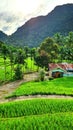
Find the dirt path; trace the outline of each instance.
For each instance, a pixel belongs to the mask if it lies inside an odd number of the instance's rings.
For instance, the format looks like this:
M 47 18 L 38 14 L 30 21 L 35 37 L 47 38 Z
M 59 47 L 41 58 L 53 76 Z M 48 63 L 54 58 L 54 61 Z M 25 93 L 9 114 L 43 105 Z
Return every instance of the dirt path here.
M 13 82 L 0 86 L 0 102 L 5 100 L 4 97 L 12 93 L 21 83 L 33 80 L 37 77 L 38 74 L 37 73 L 34 73 L 30 74 L 25 74 L 24 79 L 22 80 L 17 81 Z
M 4 85 L 0 87 L 0 100 L 4 99 L 5 96 L 13 92 L 24 80 L 20 80 L 22 81 L 17 81 L 10 83 Z
M 39 99 L 39 98 L 42 99 L 72 99 L 73 101 L 73 97 L 69 96 L 57 95 L 31 95 L 27 96 L 21 96 L 7 99 L 3 100 L 0 101 L 0 103 L 2 103 L 14 101 L 19 101 L 26 100 Z

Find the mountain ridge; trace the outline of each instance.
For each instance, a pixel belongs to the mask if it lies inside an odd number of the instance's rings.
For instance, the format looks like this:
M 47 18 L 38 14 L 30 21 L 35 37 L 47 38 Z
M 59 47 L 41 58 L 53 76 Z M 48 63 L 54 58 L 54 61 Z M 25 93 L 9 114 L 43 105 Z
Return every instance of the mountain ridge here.
M 69 31 L 73 31 L 73 4 L 63 4 L 65 5 L 60 5 L 54 8 L 50 13 L 45 16 L 40 16 L 33 18 L 32 18 L 29 20 L 23 25 L 17 29 L 17 31 L 10 36 L 8 36 L 8 40 L 5 40 L 9 43 L 16 44 L 14 45 L 28 46 L 32 47 L 37 46 L 41 45 L 40 44 L 44 39 L 45 38 L 49 36 L 53 36 L 55 33 L 59 32 L 64 35 L 67 35 Z

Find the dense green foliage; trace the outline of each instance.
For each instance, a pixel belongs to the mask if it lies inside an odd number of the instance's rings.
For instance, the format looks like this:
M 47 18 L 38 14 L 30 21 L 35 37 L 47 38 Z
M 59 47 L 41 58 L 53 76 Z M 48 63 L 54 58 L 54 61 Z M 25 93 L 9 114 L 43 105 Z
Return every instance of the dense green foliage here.
M 34 58 L 37 65 L 38 66 L 42 67 L 43 68 L 48 69 L 49 63 L 60 63 L 65 62 L 72 63 L 73 59 L 73 32 L 69 32 L 68 36 L 63 36 L 59 33 L 55 34 L 54 37 L 50 38 L 50 37 L 45 38 L 43 42 L 41 44 L 38 50 L 38 54 L 36 54 L 35 58 Z
M 18 64 L 15 70 L 14 78 L 17 80 L 23 79 L 23 72 L 21 70 L 21 66 L 18 65 L 20 64 Z
M 39 55 L 36 55 L 34 59 L 37 66 L 47 69 L 45 68 L 48 68 L 49 58 L 48 53 L 47 53 L 43 50 L 42 49 L 40 53 L 37 54 Z
M 47 52 L 48 56 L 48 64 L 50 62 L 54 62 L 57 58 L 58 60 L 59 50 L 60 46 L 59 45 L 57 42 L 55 42 L 53 38 L 48 37 L 45 39 L 44 40 L 40 46 L 39 52 L 40 51 L 41 53 L 41 50 L 45 50 L 43 51 Z
M 73 77 L 63 77 L 65 78 L 60 78 L 49 81 L 39 82 L 32 82 L 24 83 L 21 85 L 10 95 L 7 97 L 12 97 L 24 95 L 40 95 L 38 94 L 43 95 L 53 94 L 62 95 L 69 95 L 73 96 Z

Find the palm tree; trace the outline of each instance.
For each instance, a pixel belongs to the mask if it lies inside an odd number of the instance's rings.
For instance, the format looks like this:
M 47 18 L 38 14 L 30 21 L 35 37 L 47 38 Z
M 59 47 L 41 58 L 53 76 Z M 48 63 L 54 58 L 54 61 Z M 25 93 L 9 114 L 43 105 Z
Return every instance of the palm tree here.
M 28 62 L 29 52 L 30 50 L 28 46 L 25 46 L 24 48 L 25 56 L 26 60 L 27 58 L 27 62 L 25 63 L 25 67 L 27 70 L 28 72 Z
M 32 60 L 34 64 L 34 60 L 36 52 L 36 48 L 32 48 L 30 51 L 31 61 L 31 70 L 32 68 Z
M 25 59 L 25 56 L 24 53 L 22 49 L 20 49 L 17 51 L 17 55 L 16 55 L 15 62 L 17 64 L 17 67 L 15 72 L 15 77 L 17 77 L 18 80 L 20 78 L 20 73 L 22 75 L 23 73 L 21 70 L 22 69 L 22 65 L 24 66 L 25 61 L 24 60 Z M 19 74 L 18 73 L 19 73 Z M 18 74 L 18 75 L 17 75 Z M 17 76 L 18 76 L 18 77 Z M 21 77 L 22 77 L 22 76 Z

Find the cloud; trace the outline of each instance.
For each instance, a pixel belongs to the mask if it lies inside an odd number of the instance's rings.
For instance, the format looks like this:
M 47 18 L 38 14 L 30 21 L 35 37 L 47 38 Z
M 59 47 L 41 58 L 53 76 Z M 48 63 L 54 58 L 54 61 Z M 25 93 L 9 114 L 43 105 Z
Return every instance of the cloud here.
M 20 28 L 21 24 L 22 26 L 23 24 L 26 20 L 24 16 L 21 16 L 21 14 L 15 14 L 15 15 L 7 12 L 3 12 L 1 13 L 0 14 L 0 30 L 1 30 L 7 34 L 9 35 L 16 31 L 19 26 Z
M 16 3 L 17 5 L 17 0 L 0 0 L 1 3 L 0 8 L 0 30 L 1 30 L 5 33 L 9 35 L 16 31 L 18 27 L 22 26 L 26 21 L 33 17 L 35 17 L 42 14 L 43 9 L 44 11 L 44 6 L 47 6 L 45 4 L 47 3 L 44 4 L 44 0 L 38 0 L 40 1 L 38 7 L 35 11 L 31 12 L 30 12 L 27 14 L 17 9 L 18 4 L 17 6 Z M 48 1 L 46 0 L 45 0 L 46 3 Z

